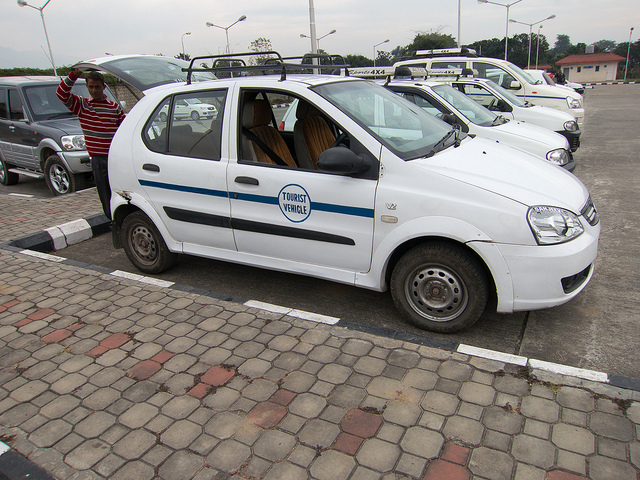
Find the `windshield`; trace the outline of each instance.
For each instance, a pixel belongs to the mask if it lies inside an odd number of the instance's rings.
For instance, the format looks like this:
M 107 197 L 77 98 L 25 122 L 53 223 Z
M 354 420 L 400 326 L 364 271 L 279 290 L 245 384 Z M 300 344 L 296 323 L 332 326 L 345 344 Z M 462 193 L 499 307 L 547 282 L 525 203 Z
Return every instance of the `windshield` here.
M 391 151 L 404 160 L 408 160 L 427 156 L 451 129 L 449 125 L 423 112 L 420 108 L 381 86 L 368 81 L 348 81 L 321 85 L 313 88 L 316 92 L 325 98 L 369 132 Z
M 535 85 L 537 82 L 530 74 L 516 65 L 509 62 L 509 66 L 515 71 L 527 82 Z
M 449 85 L 444 84 L 432 87 L 432 90 L 439 96 L 456 109 L 470 121 L 476 125 L 487 126 L 493 125 L 497 116 L 486 108 L 456 89 Z
M 34 117 L 34 121 L 40 121 L 61 118 L 66 116 L 75 117 L 75 115 L 60 101 L 56 95 L 56 90 L 59 83 L 53 83 L 46 85 L 39 85 L 24 87 L 24 93 L 27 101 L 28 107 Z M 83 80 L 78 80 L 72 88 L 71 93 L 84 98 L 91 98 L 89 93 Z M 117 101 L 109 89 L 105 87 L 104 94 L 112 101 Z
M 526 105 L 524 101 L 503 87 L 490 80 L 487 80 L 487 83 L 489 83 L 493 89 L 497 91 L 500 95 L 507 99 L 510 103 L 516 106 L 525 107 Z

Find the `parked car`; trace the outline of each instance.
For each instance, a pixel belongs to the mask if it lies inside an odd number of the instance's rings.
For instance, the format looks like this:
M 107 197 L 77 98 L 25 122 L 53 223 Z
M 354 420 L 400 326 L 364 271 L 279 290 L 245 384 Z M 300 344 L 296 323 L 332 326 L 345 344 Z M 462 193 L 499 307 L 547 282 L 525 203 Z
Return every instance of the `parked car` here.
M 566 112 L 526 102 L 502 87 L 487 79 L 459 77 L 451 81 L 452 85 L 460 91 L 490 110 L 508 119 L 545 128 L 564 136 L 568 141 L 572 152 L 576 151 L 580 145 L 581 131 L 573 116 Z
M 191 99 L 181 100 L 176 103 L 174 110 L 174 119 L 190 119 L 194 121 L 198 121 L 202 118 L 207 119 L 215 118 L 217 114 L 217 110 L 215 106 L 201 101 L 200 99 L 195 98 Z M 159 114 L 166 122 L 168 108 L 168 104 L 165 109 Z
M 23 175 L 45 179 L 48 187 L 54 195 L 62 195 L 84 188 L 92 181 L 90 159 L 85 147 L 84 138 L 78 120 L 62 103 L 56 96 L 55 92 L 61 80 L 57 77 L 20 76 L 0 78 L 0 185 L 11 185 L 19 182 L 19 175 Z M 78 80 L 71 91 L 86 98 L 90 97 L 84 80 Z M 114 102 L 116 98 L 107 86 L 104 93 Z
M 568 302 L 584 288 L 592 276 L 600 231 L 599 218 L 586 187 L 575 176 L 533 156 L 494 142 L 469 136 L 374 82 L 346 76 L 289 74 L 290 65 L 278 55 L 269 62 L 276 75 L 242 75 L 244 70 L 264 71 L 267 66 L 242 67 L 237 77 L 194 83 L 174 83 L 146 90 L 144 83 L 135 85 L 146 94 L 132 109 L 114 137 L 109 156 L 114 246 L 123 247 L 130 261 L 143 272 L 154 275 L 171 267 L 180 253 L 317 277 L 379 291 L 389 289 L 399 311 L 416 326 L 445 333 L 467 328 L 479 319 L 492 297 L 500 313 L 543 308 Z M 192 98 L 216 105 L 218 114 L 208 125 L 163 121 L 160 114 L 167 104 L 171 113 L 177 100 Z M 294 132 L 278 132 L 273 107 L 276 101 L 298 102 Z M 111 73 L 117 72 L 120 63 L 110 57 L 77 65 L 81 68 L 105 67 Z M 211 57 L 212 62 L 229 55 Z
M 473 49 L 459 48 L 455 49 L 440 49 L 417 51 L 413 58 L 394 63 L 394 67 L 403 65 L 410 66 L 420 66 L 428 69 L 471 69 L 477 72 L 476 76 L 489 79 L 509 90 L 522 99 L 531 103 L 558 109 L 570 113 L 580 124 L 584 118 L 584 109 L 582 96 L 575 91 L 548 85 L 539 84 L 524 70 L 510 62 L 494 58 L 484 57 L 478 57 Z
M 585 93 L 585 89 L 584 85 L 566 80 L 562 83 L 557 82 L 556 79 L 551 77 L 548 73 L 543 70 L 531 69 L 525 69 L 524 71 L 528 73 L 532 78 L 541 84 L 564 87 L 571 89 L 582 95 Z
M 439 81 L 394 80 L 384 83 L 386 87 L 421 107 L 430 114 L 460 128 L 463 132 L 501 143 L 536 156 L 571 171 L 575 169 L 576 164 L 571 153 L 569 143 L 564 136 L 539 126 L 509 120 L 501 115 L 497 115 L 447 83 Z

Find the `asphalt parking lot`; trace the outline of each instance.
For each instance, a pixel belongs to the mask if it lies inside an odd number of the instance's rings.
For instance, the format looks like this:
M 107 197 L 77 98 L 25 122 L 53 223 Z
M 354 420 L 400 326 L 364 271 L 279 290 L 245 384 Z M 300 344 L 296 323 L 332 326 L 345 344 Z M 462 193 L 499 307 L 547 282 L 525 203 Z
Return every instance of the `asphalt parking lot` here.
M 406 324 L 394 308 L 389 295 L 313 279 L 190 257 L 182 258 L 178 266 L 158 277 L 242 299 L 252 299 L 337 317 L 376 328 L 403 331 L 445 341 L 458 342 L 508 353 L 636 379 L 640 377 L 636 353 L 640 346 L 640 333 L 636 327 L 640 312 L 637 250 L 640 201 L 637 185 L 637 153 L 640 149 L 640 139 L 637 134 L 640 117 L 640 85 L 604 85 L 588 90 L 585 99 L 587 113 L 583 129 L 582 144 L 576 155 L 578 166 L 575 173 L 589 188 L 601 215 L 602 230 L 599 254 L 593 279 L 583 293 L 568 304 L 551 309 L 507 315 L 488 313 L 470 330 L 454 335 L 440 335 L 421 331 Z M 61 250 L 58 255 L 72 259 L 136 273 L 122 251 L 112 250 L 109 234 Z

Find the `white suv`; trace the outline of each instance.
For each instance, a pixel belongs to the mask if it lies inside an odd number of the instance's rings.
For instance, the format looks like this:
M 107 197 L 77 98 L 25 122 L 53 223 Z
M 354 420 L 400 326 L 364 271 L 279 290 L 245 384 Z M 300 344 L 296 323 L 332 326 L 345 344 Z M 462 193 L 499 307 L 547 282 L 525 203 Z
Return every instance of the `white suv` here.
M 452 332 L 468 327 L 480 318 L 490 298 L 494 298 L 499 312 L 545 308 L 568 302 L 584 288 L 592 276 L 600 231 L 599 219 L 586 187 L 572 174 L 515 149 L 464 134 L 372 81 L 341 76 L 288 74 L 288 64 L 279 57 L 269 63 L 278 75 L 247 75 L 204 82 L 174 83 L 150 89 L 137 85 L 146 94 L 130 112 L 114 137 L 109 156 L 114 242 L 142 272 L 154 274 L 171 267 L 179 253 L 201 256 L 322 278 L 379 291 L 389 288 L 397 308 L 412 324 L 435 331 Z M 209 124 L 191 125 L 159 117 L 166 105 L 171 112 L 177 101 L 194 97 L 216 106 L 218 114 Z M 274 105 L 298 100 L 297 123 L 293 132 L 278 132 Z M 118 70 L 117 60 L 108 56 L 103 64 L 112 74 Z M 97 60 L 79 66 L 87 69 L 103 63 Z

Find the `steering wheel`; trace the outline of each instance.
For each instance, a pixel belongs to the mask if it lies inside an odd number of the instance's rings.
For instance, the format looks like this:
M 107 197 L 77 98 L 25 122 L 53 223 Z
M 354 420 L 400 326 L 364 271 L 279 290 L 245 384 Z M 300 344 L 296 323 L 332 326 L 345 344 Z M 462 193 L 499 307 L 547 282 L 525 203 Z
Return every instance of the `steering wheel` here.
M 347 134 L 346 132 L 342 132 L 336 139 L 332 145 L 331 147 L 335 147 L 339 145 L 344 141 L 347 136 Z
M 487 108 L 490 110 L 493 110 L 496 103 L 497 99 L 494 97 L 491 101 Z

